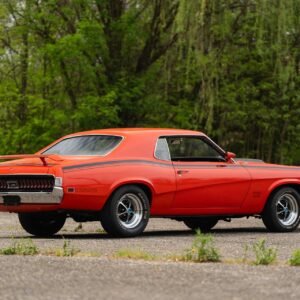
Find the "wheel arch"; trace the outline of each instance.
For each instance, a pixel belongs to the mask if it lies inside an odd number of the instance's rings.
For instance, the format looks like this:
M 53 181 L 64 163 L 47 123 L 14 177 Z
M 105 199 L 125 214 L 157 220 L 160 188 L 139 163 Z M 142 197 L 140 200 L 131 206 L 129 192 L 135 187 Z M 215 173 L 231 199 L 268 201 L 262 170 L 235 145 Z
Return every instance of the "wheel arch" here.
M 300 194 L 300 180 L 290 180 L 292 181 L 288 181 L 278 182 L 270 187 L 268 194 L 264 203 L 263 210 L 264 211 L 266 206 L 268 202 L 276 192 L 283 188 L 289 188 L 287 187 L 293 188 Z
M 134 185 L 139 187 L 144 191 L 148 198 L 150 207 L 151 207 L 153 200 L 153 196 L 155 195 L 155 191 L 153 185 L 149 182 L 146 180 L 137 179 L 133 179 L 123 182 L 119 182 L 112 186 L 108 197 L 104 204 L 106 204 L 116 191 L 125 186 L 127 186 Z

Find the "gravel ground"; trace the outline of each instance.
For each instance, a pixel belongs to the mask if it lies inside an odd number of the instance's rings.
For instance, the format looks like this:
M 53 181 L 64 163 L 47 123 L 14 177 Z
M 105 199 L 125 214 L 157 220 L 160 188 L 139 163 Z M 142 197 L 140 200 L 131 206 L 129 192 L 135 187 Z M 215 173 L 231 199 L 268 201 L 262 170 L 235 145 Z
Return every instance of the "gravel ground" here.
M 65 258 L 41 255 L 28 257 L 14 256 L 0 256 L 0 299 L 96 299 L 115 299 L 181 299 L 187 296 L 192 299 L 216 299 L 220 298 L 229 299 L 277 299 L 281 298 L 294 299 L 300 299 L 300 268 L 287 266 L 285 263 L 295 249 L 300 249 L 300 230 L 288 234 L 268 233 L 260 220 L 252 219 L 236 219 L 230 223 L 220 222 L 212 232 L 216 246 L 220 251 L 224 260 L 239 259 L 243 257 L 245 244 L 251 245 L 256 241 L 264 237 L 268 246 L 277 248 L 279 264 L 272 266 L 252 266 L 243 264 L 217 263 L 204 264 L 158 261 L 136 261 L 111 258 L 112 254 L 121 249 L 137 249 L 161 256 L 165 256 L 173 254 L 182 254 L 184 250 L 191 246 L 194 236 L 182 223 L 163 219 L 151 219 L 146 231 L 142 236 L 130 239 L 113 239 L 101 232 L 101 226 L 96 222 L 83 224 L 82 229 L 76 231 L 78 224 L 69 219 L 58 236 L 48 239 L 32 238 L 37 247 L 43 250 L 61 248 L 63 243 L 61 235 L 66 239 L 70 240 L 71 245 L 84 253 L 91 252 L 101 253 L 101 257 L 69 257 Z M 11 245 L 11 238 L 24 238 L 29 236 L 19 225 L 16 215 L 4 213 L 0 213 L 0 248 Z

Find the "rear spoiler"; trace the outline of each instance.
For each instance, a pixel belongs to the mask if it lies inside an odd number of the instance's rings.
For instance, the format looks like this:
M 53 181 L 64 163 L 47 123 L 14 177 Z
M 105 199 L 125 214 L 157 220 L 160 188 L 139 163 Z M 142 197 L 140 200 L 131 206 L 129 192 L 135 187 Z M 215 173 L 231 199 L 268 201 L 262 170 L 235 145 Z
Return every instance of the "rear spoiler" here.
M 21 155 L 4 155 L 0 156 L 0 160 L 11 160 L 29 158 L 39 158 L 42 162 L 44 166 L 48 166 L 46 159 L 49 159 L 57 161 L 61 161 L 63 160 L 59 155 L 53 154 L 46 155 L 40 154 L 23 154 Z

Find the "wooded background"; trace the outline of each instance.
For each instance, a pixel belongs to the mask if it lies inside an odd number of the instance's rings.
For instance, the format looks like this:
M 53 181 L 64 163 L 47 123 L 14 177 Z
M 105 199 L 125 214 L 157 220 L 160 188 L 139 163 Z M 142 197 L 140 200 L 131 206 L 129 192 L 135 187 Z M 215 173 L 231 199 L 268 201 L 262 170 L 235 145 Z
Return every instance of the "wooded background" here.
M 110 127 L 167 127 L 188 128 L 204 131 L 224 148 L 237 153 L 239 157 L 261 158 L 267 161 L 294 164 L 300 164 L 300 0 L 0 0 L 0 154 L 34 152 L 62 135 L 82 130 Z

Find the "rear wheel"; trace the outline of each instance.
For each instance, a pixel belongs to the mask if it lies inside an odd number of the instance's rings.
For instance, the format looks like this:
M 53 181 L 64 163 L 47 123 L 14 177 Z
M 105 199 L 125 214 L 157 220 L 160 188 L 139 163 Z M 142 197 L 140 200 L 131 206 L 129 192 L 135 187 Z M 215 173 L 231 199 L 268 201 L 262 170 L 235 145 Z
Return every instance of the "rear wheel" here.
M 298 227 L 300 220 L 300 197 L 298 192 L 293 188 L 287 187 L 279 190 L 272 195 L 268 201 L 263 212 L 262 217 L 264 223 L 268 230 L 275 232 L 287 232 L 294 231 Z
M 188 218 L 183 220 L 184 224 L 188 227 L 193 230 L 199 229 L 203 232 L 206 232 L 213 228 L 218 222 L 218 218 L 214 217 L 200 217 L 198 218 Z
M 143 232 L 149 220 L 149 199 L 143 190 L 137 186 L 133 185 L 127 185 L 129 186 L 124 186 L 118 189 L 107 202 L 101 214 L 101 223 L 106 232 L 113 236 L 122 237 L 131 237 L 136 236 Z
M 40 236 L 44 237 L 51 236 L 58 232 L 64 225 L 66 218 L 65 214 L 61 214 L 54 212 L 49 212 L 45 213 L 19 213 L 19 219 L 20 223 L 24 230 L 31 234 L 36 236 Z

